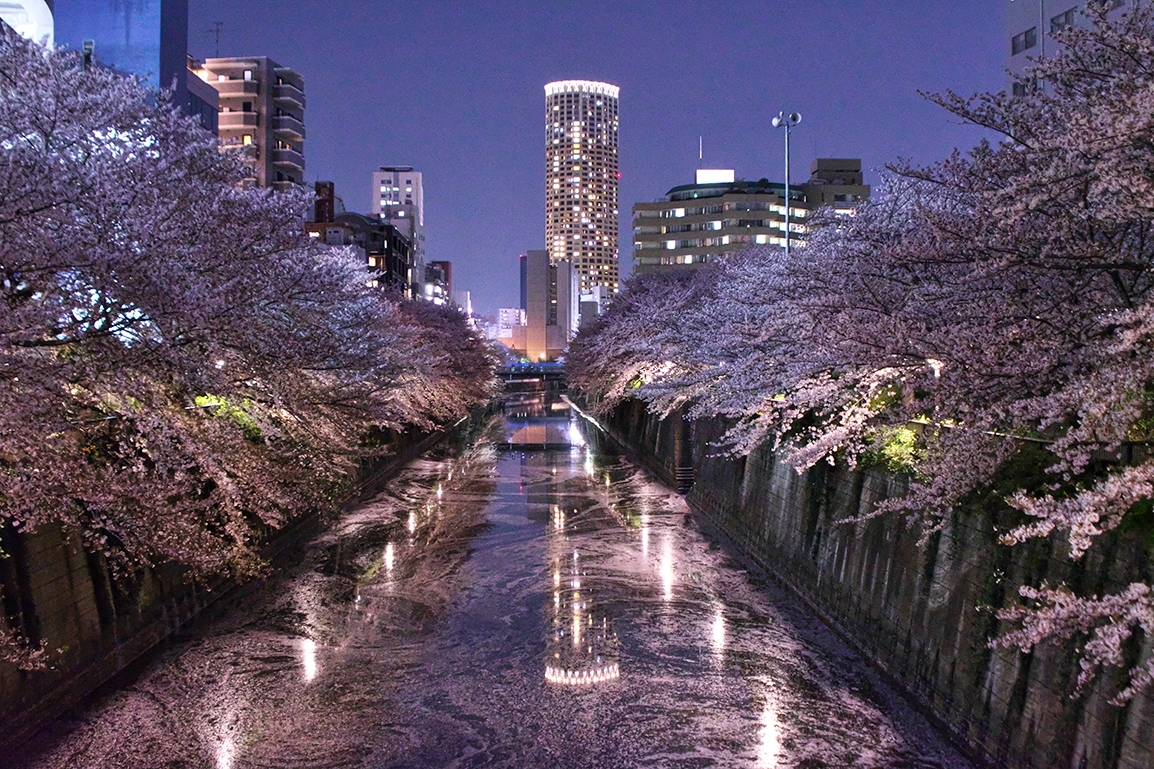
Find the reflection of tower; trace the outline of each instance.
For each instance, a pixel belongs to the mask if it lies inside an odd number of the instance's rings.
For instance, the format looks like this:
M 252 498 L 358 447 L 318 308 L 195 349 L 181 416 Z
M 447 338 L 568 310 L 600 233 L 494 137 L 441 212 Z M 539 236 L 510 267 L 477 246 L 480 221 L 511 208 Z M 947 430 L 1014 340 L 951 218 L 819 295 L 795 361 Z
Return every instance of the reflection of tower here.
M 574 549 L 572 553 L 555 557 L 553 564 L 553 599 L 551 606 L 545 677 L 550 682 L 569 685 L 594 684 L 618 678 L 620 673 L 617 635 L 604 616 L 597 617 L 587 588 L 583 588 L 584 573 L 578 552 Z M 565 515 L 559 506 L 554 505 L 551 531 L 564 540 Z

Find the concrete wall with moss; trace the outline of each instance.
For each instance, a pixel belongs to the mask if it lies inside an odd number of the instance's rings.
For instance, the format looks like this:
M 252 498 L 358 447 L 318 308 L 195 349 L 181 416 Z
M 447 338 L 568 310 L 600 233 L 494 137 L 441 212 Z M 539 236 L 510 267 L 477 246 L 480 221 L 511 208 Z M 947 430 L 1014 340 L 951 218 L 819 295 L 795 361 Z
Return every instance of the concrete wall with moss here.
M 1138 524 L 1108 536 L 1079 562 L 1069 561 L 1057 539 L 1011 548 L 998 544 L 997 533 L 1016 521 L 992 493 L 955 512 L 944 529 L 921 543 L 921 531 L 892 516 L 851 524 L 838 522 L 868 512 L 877 501 L 904 492 L 905 479 L 882 467 L 852 472 L 822 464 L 800 475 L 765 447 L 742 459 L 719 458 L 714 444 L 726 427 L 718 421 L 686 424 L 679 418 L 657 420 L 639 403 L 625 403 L 604 421 L 611 433 L 670 484 L 693 476 L 687 500 L 704 525 L 743 558 L 786 583 L 834 628 L 880 668 L 969 753 L 994 765 L 1038 769 L 1147 769 L 1154 766 L 1154 691 L 1119 707 L 1107 702 L 1120 684 L 1119 671 L 1106 671 L 1082 696 L 1073 696 L 1079 668 L 1072 645 L 1045 645 L 1030 653 L 990 648 L 989 641 L 1003 631 L 992 610 L 1014 600 L 1019 585 L 1065 582 L 1084 594 L 1112 592 L 1133 581 L 1154 581 L 1154 527 Z M 1137 639 L 1130 649 L 1131 663 L 1151 655 L 1151 639 Z

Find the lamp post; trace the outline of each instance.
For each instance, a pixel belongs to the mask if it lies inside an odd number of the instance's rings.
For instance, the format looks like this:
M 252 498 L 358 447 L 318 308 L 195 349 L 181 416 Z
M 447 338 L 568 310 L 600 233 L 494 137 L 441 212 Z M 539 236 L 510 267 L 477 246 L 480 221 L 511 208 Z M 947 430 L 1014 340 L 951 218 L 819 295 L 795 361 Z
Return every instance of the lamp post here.
M 790 216 L 790 195 L 789 191 L 790 171 L 789 136 L 791 127 L 798 125 L 801 121 L 801 113 L 791 113 L 787 115 L 782 111 L 772 119 L 772 127 L 785 129 L 785 243 L 785 253 L 788 260 L 790 253 L 791 227 Z

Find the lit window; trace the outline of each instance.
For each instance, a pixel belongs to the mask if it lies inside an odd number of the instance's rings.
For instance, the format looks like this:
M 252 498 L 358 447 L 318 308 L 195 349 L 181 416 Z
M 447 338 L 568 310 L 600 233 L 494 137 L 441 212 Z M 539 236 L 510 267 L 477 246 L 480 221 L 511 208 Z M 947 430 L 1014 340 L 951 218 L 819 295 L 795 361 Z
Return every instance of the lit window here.
M 251 134 L 244 134 L 242 138 L 242 144 L 247 146 L 252 144 L 253 138 Z
M 247 81 L 251 82 L 253 78 L 252 77 L 252 72 L 251 70 L 247 70 L 245 71 L 244 72 L 244 80 Z

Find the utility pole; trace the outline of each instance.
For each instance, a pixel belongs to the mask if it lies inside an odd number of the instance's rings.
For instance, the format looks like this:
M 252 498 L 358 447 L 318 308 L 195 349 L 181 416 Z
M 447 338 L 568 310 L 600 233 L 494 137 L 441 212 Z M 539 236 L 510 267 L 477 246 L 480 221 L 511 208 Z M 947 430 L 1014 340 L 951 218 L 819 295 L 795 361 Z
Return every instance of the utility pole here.
M 790 177 L 790 162 L 789 141 L 790 129 L 801 122 L 801 113 L 791 113 L 787 116 L 783 111 L 772 119 L 773 128 L 784 128 L 785 132 L 785 188 L 784 192 L 785 204 L 785 254 L 788 260 L 790 253 L 791 232 L 790 209 L 790 191 L 789 187 Z

